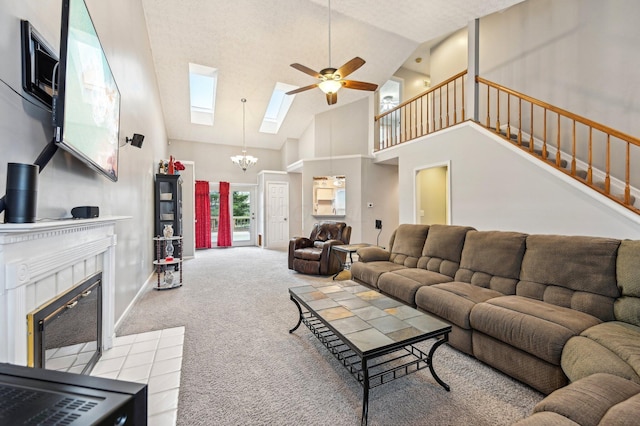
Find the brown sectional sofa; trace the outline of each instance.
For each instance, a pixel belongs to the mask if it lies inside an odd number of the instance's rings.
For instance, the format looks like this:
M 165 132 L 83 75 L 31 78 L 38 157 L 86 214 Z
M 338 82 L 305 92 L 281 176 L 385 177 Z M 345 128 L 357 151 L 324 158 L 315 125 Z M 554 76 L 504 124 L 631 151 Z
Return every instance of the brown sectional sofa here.
M 470 227 L 439 225 L 403 225 L 398 227 L 390 239 L 388 251 L 377 247 L 358 249 L 359 260 L 351 268 L 353 279 L 417 308 L 435 315 L 451 323 L 450 345 L 473 356 L 546 394 L 565 386 L 571 381 L 579 381 L 597 373 L 608 373 L 640 385 L 640 242 L 597 237 L 528 234 L 502 231 L 478 231 Z

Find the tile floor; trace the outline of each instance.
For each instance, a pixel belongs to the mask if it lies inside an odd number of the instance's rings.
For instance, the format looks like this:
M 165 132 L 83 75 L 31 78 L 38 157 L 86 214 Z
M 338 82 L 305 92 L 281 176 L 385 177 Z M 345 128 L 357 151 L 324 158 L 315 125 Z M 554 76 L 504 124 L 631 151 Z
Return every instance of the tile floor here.
M 185 327 L 180 327 L 167 329 L 132 335 L 115 337 L 113 347 L 104 353 L 91 372 L 92 376 L 144 383 L 148 384 L 148 424 L 156 426 L 176 425 Z

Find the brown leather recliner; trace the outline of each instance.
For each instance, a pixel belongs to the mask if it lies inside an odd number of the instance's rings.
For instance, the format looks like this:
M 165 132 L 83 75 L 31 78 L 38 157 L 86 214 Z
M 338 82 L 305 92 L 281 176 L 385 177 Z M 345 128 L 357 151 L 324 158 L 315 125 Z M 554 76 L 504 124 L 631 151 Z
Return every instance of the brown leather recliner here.
M 331 275 L 341 271 L 341 266 L 344 262 L 346 253 L 331 252 L 331 246 L 346 244 L 350 242 L 351 227 L 343 222 L 324 222 L 315 224 L 309 238 L 303 237 L 295 237 L 290 240 L 289 247 L 288 267 L 298 272 L 307 274 L 320 275 Z

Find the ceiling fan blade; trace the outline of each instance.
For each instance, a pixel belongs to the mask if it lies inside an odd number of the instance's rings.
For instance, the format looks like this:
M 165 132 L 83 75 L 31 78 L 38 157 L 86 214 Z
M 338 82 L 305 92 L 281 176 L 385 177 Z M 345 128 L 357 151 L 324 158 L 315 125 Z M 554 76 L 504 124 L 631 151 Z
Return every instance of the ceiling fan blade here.
M 341 78 L 344 78 L 365 64 L 365 62 L 361 57 L 356 57 L 351 60 L 338 69 L 336 73 L 340 75 Z
M 291 95 L 295 94 L 308 90 L 318 87 L 318 84 L 314 84 L 302 87 L 292 90 L 288 92 L 286 92 L 286 95 Z
M 317 72 L 303 65 L 296 63 L 289 65 L 292 67 L 302 72 L 312 76 L 316 78 L 321 78 L 322 76 Z
M 328 105 L 332 105 L 336 103 L 337 103 L 337 93 L 327 93 L 326 96 L 328 104 Z
M 375 91 L 378 87 L 378 85 L 371 83 L 357 81 L 351 80 L 344 80 L 343 82 L 343 86 L 350 89 L 362 90 L 371 91 Z

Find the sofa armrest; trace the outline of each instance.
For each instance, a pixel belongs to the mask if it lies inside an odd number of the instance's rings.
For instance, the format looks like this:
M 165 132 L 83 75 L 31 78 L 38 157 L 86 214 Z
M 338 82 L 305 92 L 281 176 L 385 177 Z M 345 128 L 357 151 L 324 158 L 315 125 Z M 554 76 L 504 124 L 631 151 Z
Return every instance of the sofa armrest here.
M 358 260 L 362 262 L 388 261 L 390 257 L 390 252 L 377 246 L 371 247 L 365 247 L 357 249 Z

